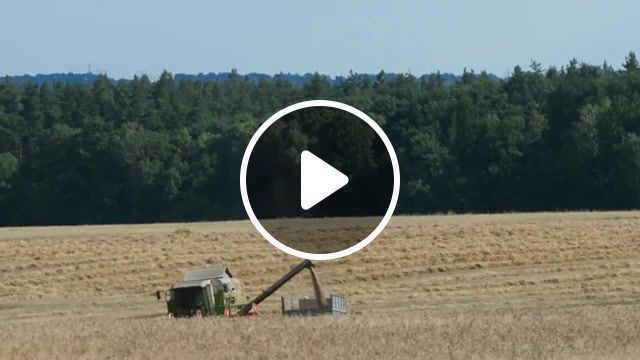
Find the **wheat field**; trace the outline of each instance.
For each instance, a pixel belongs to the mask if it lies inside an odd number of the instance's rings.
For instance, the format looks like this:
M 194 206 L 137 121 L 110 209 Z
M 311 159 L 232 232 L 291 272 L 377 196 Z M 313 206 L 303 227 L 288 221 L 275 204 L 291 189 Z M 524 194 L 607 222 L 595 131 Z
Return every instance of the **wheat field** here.
M 640 349 L 640 212 L 586 212 L 487 215 L 423 216 L 395 217 L 381 235 L 362 251 L 339 260 L 317 263 L 317 270 L 326 292 L 338 292 L 347 296 L 351 313 L 347 317 L 283 318 L 279 315 L 279 295 L 312 294 L 309 276 L 304 272 L 261 305 L 258 318 L 167 320 L 164 303 L 155 299 L 154 293 L 178 281 L 185 270 L 225 263 L 242 282 L 244 295 L 253 297 L 300 260 L 280 252 L 261 238 L 248 221 L 201 223 L 97 226 L 0 228 L 0 358 L 283 358 L 287 359 L 384 358 L 639 358 Z

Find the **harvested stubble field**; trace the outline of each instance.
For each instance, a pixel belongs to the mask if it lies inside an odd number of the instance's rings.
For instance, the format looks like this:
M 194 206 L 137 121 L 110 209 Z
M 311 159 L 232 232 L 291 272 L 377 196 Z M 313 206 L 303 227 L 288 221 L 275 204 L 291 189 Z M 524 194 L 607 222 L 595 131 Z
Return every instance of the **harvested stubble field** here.
M 252 297 L 299 261 L 277 250 L 259 237 L 249 222 L 22 228 L 0 228 L 0 358 L 339 358 L 640 358 L 640 212 L 612 212 L 608 213 L 584 213 L 395 217 L 381 236 L 361 252 L 340 260 L 318 263 L 318 271 L 325 290 L 347 294 L 352 314 L 343 318 L 282 318 L 278 313 L 279 295 L 312 293 L 308 275 L 304 272 L 262 305 L 260 317 L 240 319 L 167 320 L 163 303 L 154 300 L 154 290 L 167 288 L 188 269 L 226 263 L 243 282 L 244 294 Z

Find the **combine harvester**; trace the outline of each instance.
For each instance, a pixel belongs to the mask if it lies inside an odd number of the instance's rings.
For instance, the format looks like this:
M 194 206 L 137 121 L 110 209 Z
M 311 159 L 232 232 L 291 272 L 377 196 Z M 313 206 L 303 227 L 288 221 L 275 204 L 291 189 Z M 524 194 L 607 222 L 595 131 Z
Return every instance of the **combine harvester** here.
M 169 316 L 183 318 L 187 317 L 232 316 L 238 316 L 257 315 L 258 305 L 270 296 L 294 277 L 305 269 L 309 269 L 313 285 L 315 298 L 295 297 L 281 298 L 283 315 L 347 314 L 346 297 L 335 294 L 325 297 L 314 269 L 314 264 L 309 260 L 304 260 L 249 302 L 244 304 L 239 304 L 240 292 L 240 281 L 234 277 L 226 266 L 215 267 L 188 271 L 181 282 L 174 284 L 165 294 L 165 299 Z M 156 295 L 158 300 L 162 299 L 161 292 L 157 290 Z

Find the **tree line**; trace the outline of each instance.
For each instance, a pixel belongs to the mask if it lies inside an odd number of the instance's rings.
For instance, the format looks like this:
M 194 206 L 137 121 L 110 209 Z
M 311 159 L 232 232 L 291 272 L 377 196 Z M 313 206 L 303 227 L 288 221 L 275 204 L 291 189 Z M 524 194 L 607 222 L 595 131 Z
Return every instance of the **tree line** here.
M 630 52 L 621 68 L 581 63 L 574 58 L 566 66 L 545 68 L 533 61 L 528 70 L 516 65 L 508 79 L 498 79 L 486 73 L 465 72 L 455 84 L 445 83 L 439 74 L 417 77 L 407 74 L 390 77 L 381 72 L 375 77 L 353 73 L 340 83 L 331 83 L 327 77 L 316 74 L 305 84 L 293 84 L 281 76 L 256 82 L 232 72 L 225 81 L 180 80 L 165 72 L 154 82 L 144 76 L 115 82 L 101 75 L 91 84 L 55 83 L 34 84 L 0 80 L 0 225 L 20 225 L 122 223 L 238 219 L 246 217 L 239 195 L 239 167 L 246 143 L 262 121 L 281 108 L 302 100 L 325 99 L 345 102 L 369 114 L 382 126 L 394 145 L 400 162 L 402 182 L 397 213 L 488 212 L 594 209 L 628 209 L 640 207 L 640 67 L 635 54 Z

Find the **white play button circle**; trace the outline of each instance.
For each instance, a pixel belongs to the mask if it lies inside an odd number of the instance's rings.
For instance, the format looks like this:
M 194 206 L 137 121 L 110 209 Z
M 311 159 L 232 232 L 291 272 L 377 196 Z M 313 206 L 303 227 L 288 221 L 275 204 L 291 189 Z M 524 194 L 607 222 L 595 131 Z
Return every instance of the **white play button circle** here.
M 348 177 L 309 151 L 306 150 L 301 153 L 301 183 L 300 202 L 302 209 L 308 210 L 349 183 Z
M 340 258 L 362 249 L 381 233 L 393 214 L 398 199 L 400 179 L 398 161 L 390 141 L 378 123 L 363 112 L 343 103 L 321 100 L 313 100 L 295 104 L 278 111 L 263 123 L 249 141 L 242 160 L 240 172 L 240 185 L 242 202 L 252 223 L 264 238 L 279 249 L 291 255 L 312 260 L 326 260 Z

